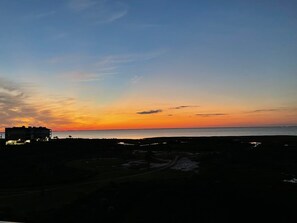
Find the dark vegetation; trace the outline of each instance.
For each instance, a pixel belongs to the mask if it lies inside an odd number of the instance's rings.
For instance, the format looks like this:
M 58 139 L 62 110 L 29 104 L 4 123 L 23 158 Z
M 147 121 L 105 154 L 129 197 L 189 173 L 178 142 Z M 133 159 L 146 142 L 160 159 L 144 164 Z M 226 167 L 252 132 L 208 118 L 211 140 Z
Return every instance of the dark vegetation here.
M 69 139 L 35 143 L 22 146 L 5 146 L 4 141 L 0 141 L 0 220 L 36 222 L 180 222 L 296 222 L 297 216 L 297 184 L 293 183 L 297 176 L 297 137 L 291 136 L 269 136 L 265 137 L 212 137 L 190 138 L 156 138 L 141 140 L 118 140 L 114 139 L 106 140 Z M 156 160 L 174 160 L 174 157 L 186 157 L 199 162 L 198 171 L 184 172 L 167 168 L 149 173 L 150 169 L 145 166 L 141 166 L 134 168 L 127 168 L 122 165 L 132 160 L 143 160 L 147 162 L 156 162 Z M 249 142 L 261 142 L 256 148 Z M 118 144 L 123 142 L 128 144 Z

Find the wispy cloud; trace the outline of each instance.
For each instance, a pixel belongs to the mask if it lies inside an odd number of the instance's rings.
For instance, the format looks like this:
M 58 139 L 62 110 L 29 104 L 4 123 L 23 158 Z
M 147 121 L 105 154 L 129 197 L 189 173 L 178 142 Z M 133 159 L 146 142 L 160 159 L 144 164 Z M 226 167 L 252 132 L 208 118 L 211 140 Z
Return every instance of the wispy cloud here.
M 157 50 L 159 51 L 156 51 L 144 53 L 124 54 L 120 55 L 110 55 L 100 58 L 95 64 L 95 68 L 99 71 L 113 71 L 117 70 L 122 66 L 133 63 L 140 62 L 148 61 L 156 58 L 163 54 L 166 51 L 162 50 Z
M 105 79 L 107 77 L 113 76 L 123 72 L 124 66 L 129 65 L 129 66 L 143 62 L 151 60 L 159 56 L 166 51 L 163 50 L 156 51 L 144 53 L 127 54 L 113 55 L 109 55 L 98 58 L 95 58 L 91 56 L 81 55 L 63 55 L 50 58 L 46 60 L 46 64 L 58 66 L 65 65 L 72 68 L 74 69 L 59 74 L 60 77 L 68 80 L 75 81 L 83 82 L 90 81 L 97 81 Z M 142 79 L 142 75 L 134 75 L 130 80 L 131 84 L 136 84 Z
M 75 118 L 74 112 L 68 109 L 74 102 L 72 98 L 54 99 L 49 103 L 48 98 L 47 97 L 36 99 L 34 93 L 27 90 L 20 84 L 15 83 L 8 80 L 0 77 L 0 114 L 1 120 L 0 125 L 0 129 L 11 126 L 34 125 L 40 126 L 41 125 L 56 127 L 72 124 L 76 122 L 73 118 Z
M 169 108 L 171 109 L 175 109 L 176 110 L 188 108 L 194 107 L 198 107 L 200 106 L 186 105 L 183 105 L 179 106 Z
M 143 77 L 138 75 L 137 75 L 133 76 L 133 78 L 129 81 L 133 84 L 137 84 L 141 81 Z
M 255 113 L 270 112 L 275 112 L 283 110 L 285 110 L 285 108 L 274 108 L 270 109 L 259 109 L 246 112 L 249 113 Z
M 137 114 L 143 115 L 154 114 L 162 112 L 162 110 L 161 109 L 157 109 L 155 110 L 150 110 L 137 112 Z
M 5 128 L 3 127 L 19 124 L 24 124 L 29 118 L 34 117 L 38 117 L 39 115 L 37 110 L 33 107 L 26 103 L 27 97 L 21 87 L 14 83 L 7 80 L 3 78 L 0 78 L 0 109 L 1 121 L 0 128 Z
M 142 62 L 154 59 L 164 53 L 163 49 L 158 51 L 150 52 L 146 53 L 142 53 L 115 55 L 109 55 L 101 58 L 96 62 L 92 65 L 94 73 L 100 74 L 101 77 L 104 77 L 121 73 L 121 68 L 128 64 L 132 64 L 138 62 Z M 139 75 L 135 75 L 131 80 L 131 83 L 134 84 L 138 83 L 142 78 L 143 77 Z
M 49 11 L 39 12 L 37 13 L 28 15 L 27 17 L 26 15 L 26 18 L 33 19 L 41 19 L 46 18 L 50 16 L 54 15 L 58 12 L 56 10 L 53 10 Z
M 79 72 L 71 72 L 63 74 L 62 77 L 69 80 L 70 81 L 81 82 L 98 81 L 102 80 L 105 76 L 107 76 L 115 74 L 115 73 L 110 72 L 100 73 L 93 73 L 83 72 L 77 71 Z
M 65 55 L 61 56 L 58 56 L 52 57 L 46 60 L 47 63 L 55 65 L 59 64 L 63 64 L 76 63 L 82 60 L 82 56 L 74 55 Z
M 200 114 L 196 114 L 196 116 L 205 117 L 211 117 L 220 116 L 224 116 L 228 114 L 222 113 L 198 113 Z
M 119 19 L 125 16 L 128 12 L 127 8 L 122 10 L 116 11 L 107 15 L 107 14 L 101 18 L 99 18 L 98 23 L 109 23 Z
M 109 55 L 102 58 L 97 62 L 97 66 L 99 67 L 114 66 L 116 65 L 130 63 L 140 61 L 145 61 L 153 59 L 159 56 L 165 52 L 164 50 L 159 50 L 157 51 L 150 52 L 144 53 L 124 54 L 120 55 Z
M 109 23 L 117 20 L 125 16 L 128 12 L 128 6 L 122 2 L 109 0 L 69 0 L 68 5 L 69 9 L 75 12 L 80 14 L 83 18 L 88 19 L 96 24 L 98 24 Z
M 85 10 L 91 7 L 96 5 L 97 3 L 98 5 L 98 1 L 92 0 L 69 0 L 68 4 L 69 8 L 76 11 L 80 11 Z

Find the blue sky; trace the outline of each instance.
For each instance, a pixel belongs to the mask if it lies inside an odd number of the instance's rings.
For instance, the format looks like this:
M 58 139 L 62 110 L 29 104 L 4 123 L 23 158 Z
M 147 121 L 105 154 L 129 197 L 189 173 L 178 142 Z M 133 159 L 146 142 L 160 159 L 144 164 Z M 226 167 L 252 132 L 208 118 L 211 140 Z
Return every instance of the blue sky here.
M 77 110 L 89 107 L 90 122 L 75 123 L 81 128 L 95 122 L 98 128 L 108 128 L 107 120 L 119 120 L 108 115 L 113 113 L 131 114 L 122 118 L 136 123 L 139 118 L 137 110 L 164 110 L 164 106 L 177 106 L 187 104 L 199 105 L 202 110 L 196 111 L 198 107 L 192 107 L 191 113 L 211 112 L 215 114 L 221 112 L 228 112 L 232 108 L 239 112 L 254 110 L 272 111 L 270 115 L 278 122 L 267 120 L 266 124 L 296 124 L 297 90 L 297 1 L 253 0 L 247 1 L 149 0 L 130 0 L 126 1 L 98 0 L 4 0 L 0 2 L 0 76 L 3 90 L 12 84 L 27 96 L 21 100 L 39 114 L 46 110 L 53 116 L 64 111 L 57 98 L 71 99 L 75 105 L 65 113 L 78 117 Z M 11 113 L 0 127 L 9 124 L 46 124 L 46 120 L 36 119 L 29 117 L 21 118 Z M 37 109 L 39 100 L 33 94 L 49 99 L 47 109 Z M 196 126 L 205 121 L 195 119 L 191 121 Z M 276 114 L 274 109 L 284 110 L 288 113 Z M 103 117 L 104 121 L 96 120 L 95 115 Z M 256 124 L 243 121 L 242 125 Z M 121 128 L 129 125 L 121 122 Z M 66 117 L 60 115 L 59 122 Z M 76 122 L 68 119 L 64 123 Z M 281 116 L 287 116 L 282 121 Z M 114 121 L 111 126 L 117 126 Z

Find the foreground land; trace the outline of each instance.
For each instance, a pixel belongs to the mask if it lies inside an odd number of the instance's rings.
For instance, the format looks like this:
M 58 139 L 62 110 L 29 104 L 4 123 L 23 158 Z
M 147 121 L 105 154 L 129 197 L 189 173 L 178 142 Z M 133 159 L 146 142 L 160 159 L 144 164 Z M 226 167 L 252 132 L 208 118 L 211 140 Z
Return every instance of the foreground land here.
M 0 141 L 0 221 L 37 222 L 117 222 L 121 223 L 146 222 L 279 222 L 297 222 L 297 136 L 262 136 L 260 137 L 235 137 L 157 138 L 138 140 L 129 140 L 107 139 L 103 140 L 71 139 L 56 140 L 19 146 L 5 146 L 4 140 Z

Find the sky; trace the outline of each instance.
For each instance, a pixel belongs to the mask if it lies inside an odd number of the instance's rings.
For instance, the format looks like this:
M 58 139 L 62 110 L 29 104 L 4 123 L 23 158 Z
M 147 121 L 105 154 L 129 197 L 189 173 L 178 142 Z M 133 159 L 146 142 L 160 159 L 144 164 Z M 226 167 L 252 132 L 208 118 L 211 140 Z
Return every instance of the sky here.
M 119 129 L 261 126 L 288 126 L 297 125 L 297 2 L 292 0 L 114 0 L 0 0 L 0 131 L 12 126 L 45 126 L 56 130 L 86 130 Z

